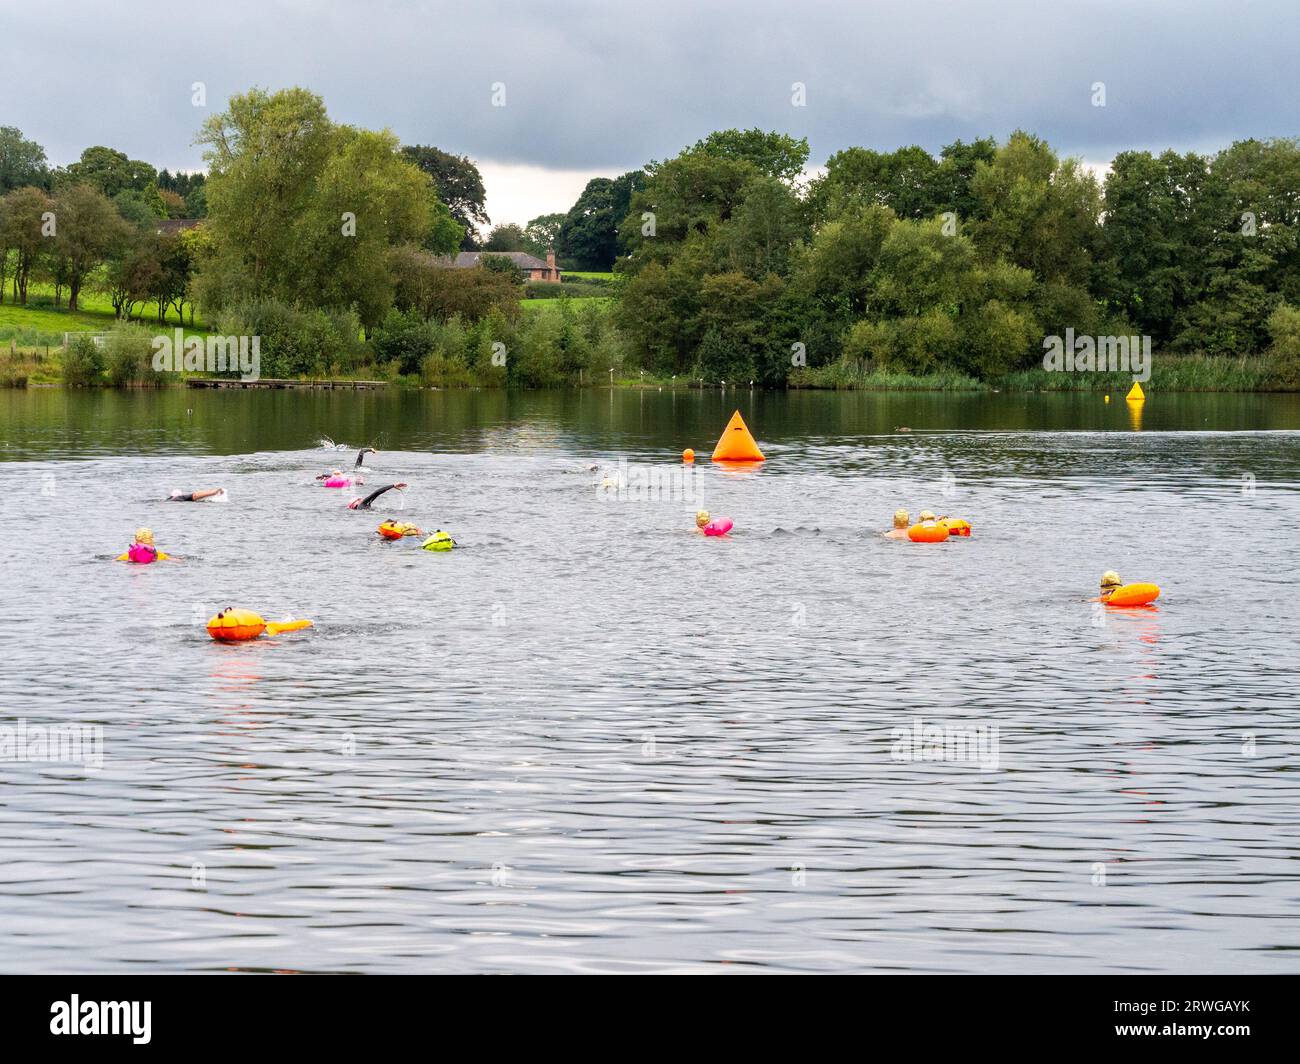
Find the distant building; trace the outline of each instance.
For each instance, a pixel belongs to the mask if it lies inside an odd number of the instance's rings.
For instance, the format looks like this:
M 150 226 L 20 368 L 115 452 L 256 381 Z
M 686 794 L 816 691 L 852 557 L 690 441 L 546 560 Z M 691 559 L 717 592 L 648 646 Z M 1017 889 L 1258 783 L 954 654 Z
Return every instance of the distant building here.
M 156 224 L 156 231 L 161 234 L 174 234 L 184 230 L 194 228 L 202 224 L 203 219 L 159 219 Z
M 562 278 L 560 269 L 556 263 L 554 249 L 548 249 L 545 262 L 532 255 L 522 252 L 497 252 L 487 251 L 458 253 L 453 260 L 442 260 L 452 268 L 463 269 L 477 267 L 484 256 L 504 257 L 510 259 L 520 271 L 526 274 L 526 279 L 531 281 L 560 282 Z

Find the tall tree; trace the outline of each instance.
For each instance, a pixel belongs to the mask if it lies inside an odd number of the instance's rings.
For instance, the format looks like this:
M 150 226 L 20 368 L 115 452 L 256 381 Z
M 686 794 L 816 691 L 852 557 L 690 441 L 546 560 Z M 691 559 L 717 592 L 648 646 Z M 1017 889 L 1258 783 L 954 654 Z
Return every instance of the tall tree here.
M 633 194 L 645 186 L 645 171 L 631 171 L 615 179 L 594 178 L 589 181 L 580 197 L 565 215 L 556 238 L 556 249 L 566 267 L 577 270 L 606 271 L 611 269 L 621 249 L 620 228 L 628 212 Z
M 26 186 L 48 188 L 50 183 L 50 173 L 44 149 L 37 143 L 24 137 L 19 129 L 0 125 L 0 196 L 14 189 Z
M 558 247 L 560 232 L 567 214 L 561 213 L 552 213 L 539 216 L 529 221 L 524 231 L 525 237 L 528 245 L 526 249 L 535 255 L 542 256 L 549 249 Z
M 93 146 L 84 150 L 78 162 L 70 164 L 63 173 L 67 181 L 91 185 L 110 199 L 123 192 L 135 192 L 145 194 L 156 188 L 157 171 L 149 163 L 131 159 L 125 153 L 103 146 Z
M 53 203 L 43 190 L 30 186 L 13 190 L 5 198 L 5 234 L 0 244 L 8 248 L 14 259 L 12 288 L 14 301 L 26 305 L 30 278 L 41 256 L 50 250 L 45 217 L 53 208 Z
M 504 252 L 519 252 L 526 251 L 528 242 L 525 232 L 522 227 L 514 223 L 503 223 L 493 227 L 482 247 L 485 251 Z
M 468 157 L 454 155 L 432 146 L 406 146 L 401 149 L 405 155 L 432 179 L 438 197 L 446 206 L 452 217 L 464 230 L 464 248 L 471 249 L 476 246 L 478 228 L 491 224 L 485 209 L 486 194 L 481 175 L 476 165 Z
M 92 272 L 123 247 L 126 239 L 126 225 L 111 201 L 96 189 L 84 184 L 76 184 L 60 189 L 55 198 L 54 207 L 57 223 L 52 252 L 61 265 L 60 279 L 67 284 L 69 292 L 68 310 L 78 310 L 80 294 L 87 279 Z
M 228 111 L 209 117 L 200 134 L 210 172 L 205 184 L 214 252 L 201 269 L 200 296 L 215 309 L 236 298 L 269 298 L 323 308 L 356 309 L 367 329 L 378 323 L 392 300 L 391 248 L 425 242 L 447 222 L 458 240 L 459 229 L 441 206 L 429 178 L 402 153 L 393 135 L 332 124 L 319 97 L 299 87 L 271 93 L 256 89 L 231 99 Z
M 724 158 L 739 159 L 749 162 L 760 173 L 788 183 L 794 180 L 803 170 L 809 156 L 809 146 L 806 138 L 796 138 L 775 131 L 769 132 L 755 128 L 747 130 L 732 129 L 714 132 L 696 143 L 691 150 Z

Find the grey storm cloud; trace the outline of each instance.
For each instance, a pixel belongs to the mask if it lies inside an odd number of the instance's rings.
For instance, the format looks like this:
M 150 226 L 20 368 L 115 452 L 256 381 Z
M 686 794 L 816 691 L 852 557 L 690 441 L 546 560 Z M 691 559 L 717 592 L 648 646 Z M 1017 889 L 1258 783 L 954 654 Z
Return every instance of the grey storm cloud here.
M 191 105 L 191 83 L 205 82 L 210 109 L 250 87 L 305 86 L 322 95 L 334 119 L 373 128 L 390 127 L 407 143 L 430 143 L 471 157 L 554 168 L 616 171 L 669 155 L 716 128 L 760 126 L 809 137 L 814 162 L 849 144 L 885 148 L 916 142 L 933 150 L 950 140 L 1029 129 L 1068 153 L 1100 161 L 1127 147 L 1211 150 L 1247 136 L 1290 136 L 1300 132 L 1293 71 L 1300 38 L 1300 8 L 1291 0 L 1207 3 L 1194 0 L 1094 0 L 1090 2 L 866 2 L 626 3 L 616 0 L 559 3 L 241 0 L 108 10 L 91 2 L 18 3 L 0 0 L 0 124 L 15 125 L 44 145 L 55 163 L 72 162 L 87 145 L 104 143 L 161 166 L 200 166 L 194 135 L 206 111 Z M 492 107 L 492 84 L 505 84 L 506 107 Z M 792 84 L 806 85 L 806 107 L 792 106 Z M 1106 107 L 1092 105 L 1095 82 L 1105 83 Z

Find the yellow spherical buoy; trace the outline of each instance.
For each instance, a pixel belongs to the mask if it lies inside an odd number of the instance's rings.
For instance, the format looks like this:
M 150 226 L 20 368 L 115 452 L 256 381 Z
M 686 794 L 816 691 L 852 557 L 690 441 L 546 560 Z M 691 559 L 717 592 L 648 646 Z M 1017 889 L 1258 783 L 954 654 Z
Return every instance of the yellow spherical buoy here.
M 694 462 L 695 458 L 695 453 L 693 449 L 687 448 L 682 452 L 682 461 L 685 463 L 690 464 Z
M 1110 401 L 1110 397 L 1108 393 L 1104 398 L 1104 403 L 1109 403 Z

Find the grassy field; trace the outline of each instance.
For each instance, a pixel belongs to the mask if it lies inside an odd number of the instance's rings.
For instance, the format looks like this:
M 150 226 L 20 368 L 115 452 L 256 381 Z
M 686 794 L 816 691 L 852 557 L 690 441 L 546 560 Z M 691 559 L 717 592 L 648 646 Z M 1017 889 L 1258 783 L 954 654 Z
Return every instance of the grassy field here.
M 611 272 L 578 271 L 568 270 L 564 270 L 562 276 L 566 279 L 573 278 L 592 281 L 603 282 L 611 282 L 615 275 Z
M 557 299 L 526 299 L 521 301 L 521 307 L 525 312 L 534 313 L 557 313 L 562 303 L 566 303 L 574 309 L 578 309 L 583 306 L 602 306 L 612 302 L 612 297 L 606 296 L 585 296 L 581 297 L 571 297 L 565 300 Z
M 9 327 L 58 335 L 61 341 L 62 332 L 80 330 L 102 331 L 110 327 L 116 320 L 110 300 L 104 294 L 84 291 L 80 299 L 81 307 L 77 312 L 69 312 L 65 306 L 55 307 L 53 301 L 53 290 L 50 286 L 33 284 L 29 288 L 27 305 L 19 305 L 13 302 L 11 291 L 6 291 L 4 303 L 0 303 L 0 328 Z M 142 325 L 151 326 L 157 325 L 157 303 L 145 303 L 136 306 L 137 315 L 142 317 Z M 169 308 L 165 321 L 173 327 L 181 323 L 175 311 Z M 196 316 L 196 329 L 204 328 L 201 319 Z

